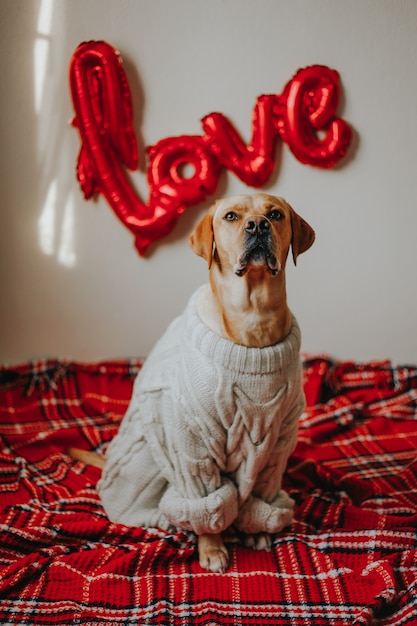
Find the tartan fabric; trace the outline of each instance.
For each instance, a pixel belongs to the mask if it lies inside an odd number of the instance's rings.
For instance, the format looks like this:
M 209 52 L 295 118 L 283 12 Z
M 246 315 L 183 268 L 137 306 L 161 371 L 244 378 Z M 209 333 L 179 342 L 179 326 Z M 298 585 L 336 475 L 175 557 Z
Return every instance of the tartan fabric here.
M 116 431 L 130 399 L 133 380 L 141 365 L 140 360 L 88 364 L 53 360 L 0 368 L 0 624 L 163 625 L 312 625 L 376 624 L 380 626 L 417 624 L 417 367 L 393 367 L 389 362 L 337 363 L 325 357 L 303 358 L 307 408 L 302 418 L 298 444 L 287 469 L 284 486 L 297 502 L 294 524 L 275 537 L 272 552 L 254 552 L 241 546 L 238 536 L 230 532 L 226 539 L 231 553 L 231 566 L 223 576 L 202 571 L 198 563 L 195 537 L 190 533 L 169 534 L 155 529 L 130 528 L 108 522 L 94 488 L 101 471 L 70 459 L 65 452 L 70 445 L 103 452 Z

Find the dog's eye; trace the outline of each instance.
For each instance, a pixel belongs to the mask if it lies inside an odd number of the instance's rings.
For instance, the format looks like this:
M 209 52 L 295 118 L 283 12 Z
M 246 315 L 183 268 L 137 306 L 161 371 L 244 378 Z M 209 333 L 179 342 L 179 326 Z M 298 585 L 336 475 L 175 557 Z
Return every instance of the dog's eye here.
M 268 219 L 278 221 L 283 219 L 284 218 L 284 214 L 280 211 L 277 209 L 272 209 L 267 215 Z
M 235 221 L 240 217 L 234 212 L 233 211 L 229 211 L 225 216 L 224 219 L 230 222 Z

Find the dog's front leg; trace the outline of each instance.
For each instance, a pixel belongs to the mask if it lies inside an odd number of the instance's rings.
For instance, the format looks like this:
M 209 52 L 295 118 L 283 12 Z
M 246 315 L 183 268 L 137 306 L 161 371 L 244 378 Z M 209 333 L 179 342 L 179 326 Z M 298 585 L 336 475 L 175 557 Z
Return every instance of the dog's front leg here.
M 199 563 L 202 568 L 214 573 L 224 573 L 228 567 L 229 561 L 229 554 L 223 540 L 221 533 L 211 534 L 206 533 L 198 536 L 198 541 Z

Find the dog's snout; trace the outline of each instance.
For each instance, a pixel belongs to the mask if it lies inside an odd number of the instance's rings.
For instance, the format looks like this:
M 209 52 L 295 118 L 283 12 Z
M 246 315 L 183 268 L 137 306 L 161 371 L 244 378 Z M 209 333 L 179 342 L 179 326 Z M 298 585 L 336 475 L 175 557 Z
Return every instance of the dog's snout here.
M 244 227 L 245 231 L 250 234 L 262 234 L 266 232 L 270 229 L 270 225 L 268 220 L 262 216 L 255 216 L 257 217 L 252 217 L 247 220 Z

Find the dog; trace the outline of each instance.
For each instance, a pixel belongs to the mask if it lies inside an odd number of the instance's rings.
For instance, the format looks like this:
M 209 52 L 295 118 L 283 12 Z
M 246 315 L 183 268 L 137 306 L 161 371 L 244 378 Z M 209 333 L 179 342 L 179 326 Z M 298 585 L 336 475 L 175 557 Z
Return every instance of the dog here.
M 71 457 L 104 468 L 97 487 L 104 507 L 110 520 L 130 525 L 191 530 L 197 534 L 199 561 L 202 568 L 215 573 L 224 573 L 230 563 L 222 532 L 232 525 L 242 533 L 245 545 L 258 549 L 271 549 L 271 534 L 279 532 L 292 522 L 294 502 L 280 487 L 288 459 L 296 444 L 299 418 L 305 406 L 300 355 L 300 332 L 296 321 L 287 305 L 285 267 L 290 248 L 294 261 L 314 243 L 314 230 L 284 199 L 261 193 L 219 200 L 211 207 L 190 236 L 191 249 L 208 263 L 210 281 L 193 295 L 183 315 L 174 320 L 146 360 L 135 382 L 131 401 L 118 433 L 109 446 L 105 459 L 91 452 L 70 450 Z

